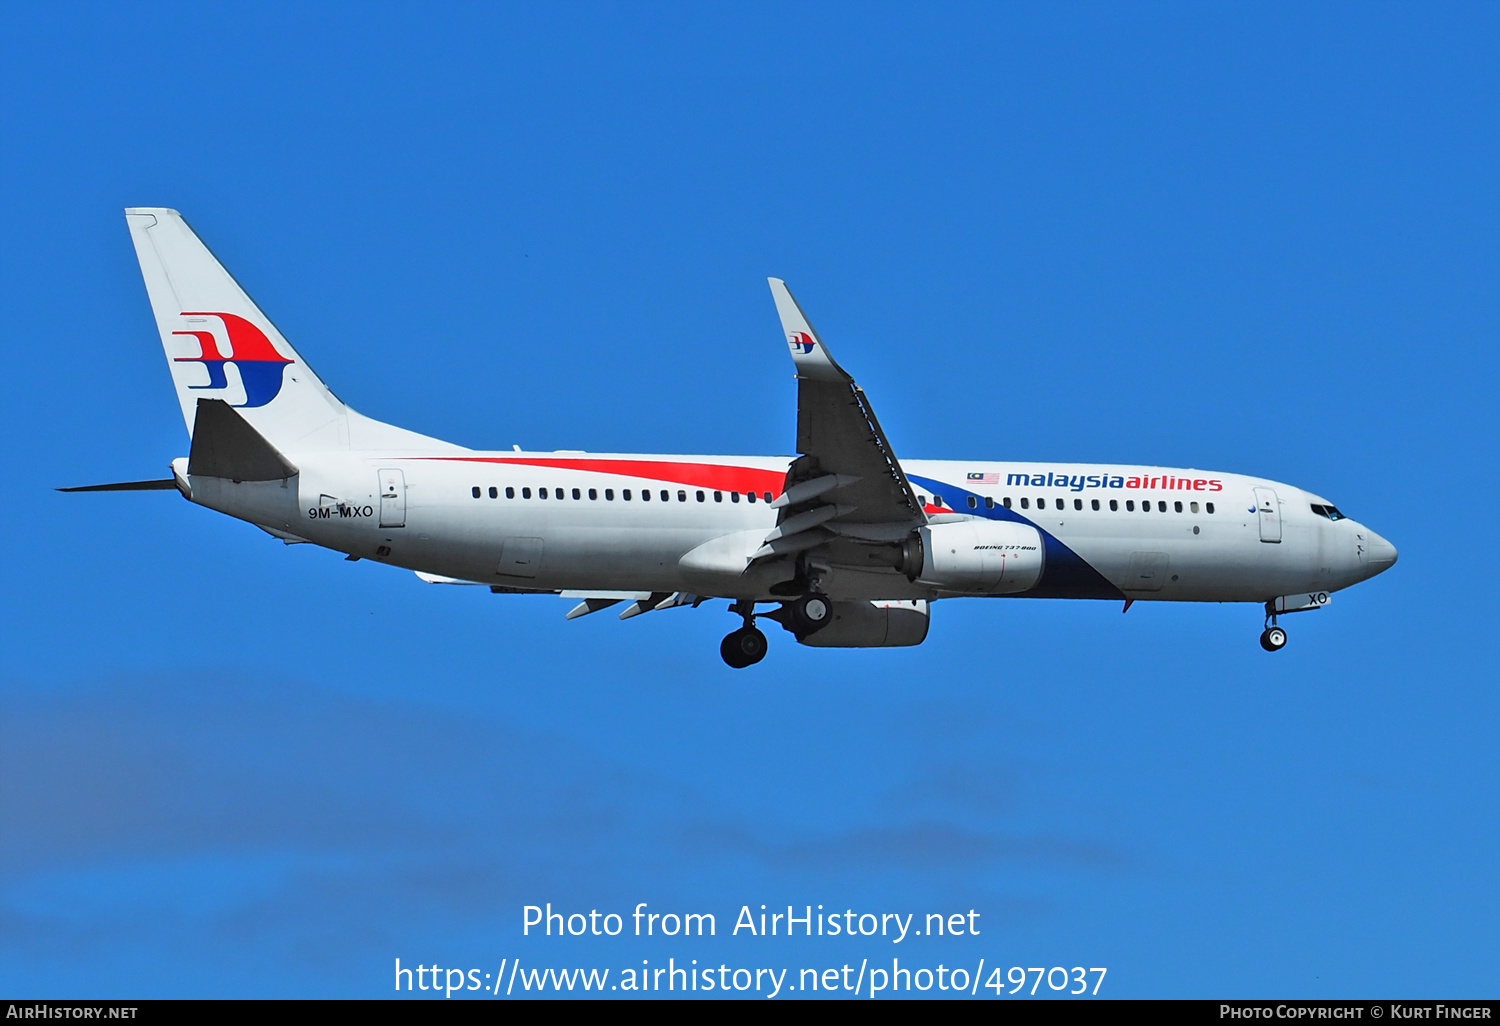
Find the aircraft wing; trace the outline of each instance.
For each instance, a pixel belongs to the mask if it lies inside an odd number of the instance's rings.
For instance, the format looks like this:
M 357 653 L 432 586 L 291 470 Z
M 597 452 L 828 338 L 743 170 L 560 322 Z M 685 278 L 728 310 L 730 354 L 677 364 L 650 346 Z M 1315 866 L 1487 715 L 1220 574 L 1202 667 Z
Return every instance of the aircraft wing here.
M 778 531 L 798 535 L 802 530 L 797 520 L 817 520 L 816 526 L 841 536 L 874 541 L 897 540 L 926 520 L 915 494 L 879 424 L 866 394 L 831 356 L 781 279 L 769 278 L 769 283 L 797 372 L 798 396 L 797 452 L 802 455 L 790 468 L 783 496 L 777 502 L 784 508 Z M 794 508 L 819 500 L 813 508 L 795 512 Z

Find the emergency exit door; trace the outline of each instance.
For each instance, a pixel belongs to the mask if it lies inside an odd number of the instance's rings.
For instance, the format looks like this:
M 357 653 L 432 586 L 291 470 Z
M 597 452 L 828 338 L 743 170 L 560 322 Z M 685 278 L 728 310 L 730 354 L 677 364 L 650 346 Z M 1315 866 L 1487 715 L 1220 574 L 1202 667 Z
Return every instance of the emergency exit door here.
M 381 528 L 400 528 L 405 526 L 406 506 L 404 479 L 403 471 L 397 469 L 379 469 L 380 523 Z
M 1261 542 L 1279 543 L 1282 539 L 1282 527 L 1278 499 L 1273 489 L 1258 487 L 1254 489 Z

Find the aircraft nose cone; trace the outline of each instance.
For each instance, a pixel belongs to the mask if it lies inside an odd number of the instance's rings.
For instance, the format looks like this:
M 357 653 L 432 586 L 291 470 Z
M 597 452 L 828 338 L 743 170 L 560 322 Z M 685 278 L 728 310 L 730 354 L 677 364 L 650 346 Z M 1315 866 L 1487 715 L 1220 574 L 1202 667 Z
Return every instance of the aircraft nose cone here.
M 1397 561 L 1398 555 L 1397 550 L 1388 540 L 1370 530 L 1367 541 L 1368 551 L 1368 564 L 1372 574 L 1380 573 L 1392 566 Z

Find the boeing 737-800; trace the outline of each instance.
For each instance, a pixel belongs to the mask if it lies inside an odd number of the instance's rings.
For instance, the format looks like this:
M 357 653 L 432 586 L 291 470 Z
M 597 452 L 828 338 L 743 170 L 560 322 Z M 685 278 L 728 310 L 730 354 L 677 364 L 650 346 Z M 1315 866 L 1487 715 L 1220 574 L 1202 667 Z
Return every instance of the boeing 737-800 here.
M 742 623 L 721 642 L 721 656 L 733 668 L 757 663 L 768 649 L 757 619 L 776 620 L 803 645 L 826 647 L 911 646 L 927 638 L 931 604 L 939 599 L 1000 596 L 1138 601 L 1253 602 L 1265 606 L 1262 647 L 1275 652 L 1287 642 L 1279 616 L 1325 606 L 1332 593 L 1376 575 L 1397 561 L 1395 547 L 1318 495 L 1278 482 L 1229 473 L 1139 466 L 897 459 L 864 392 L 833 358 L 781 280 L 768 279 L 798 380 L 797 456 L 743 457 L 472 450 L 363 417 L 333 395 L 174 209 L 132 208 L 125 215 L 190 438 L 189 456 L 172 461 L 172 478 L 65 490 L 177 489 L 188 500 L 256 525 L 287 544 L 304 542 L 411 570 L 429 583 L 484 585 L 501 594 L 554 594 L 575 600 L 569 619 L 623 604 L 620 619 L 719 598 Z

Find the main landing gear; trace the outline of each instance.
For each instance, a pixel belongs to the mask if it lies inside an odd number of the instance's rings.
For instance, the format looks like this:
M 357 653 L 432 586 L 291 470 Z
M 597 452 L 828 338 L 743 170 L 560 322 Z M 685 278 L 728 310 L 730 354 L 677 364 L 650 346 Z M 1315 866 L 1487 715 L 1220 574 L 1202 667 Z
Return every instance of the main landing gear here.
M 731 606 L 731 611 L 740 613 L 744 618 L 744 626 L 728 634 L 721 642 L 720 652 L 725 663 L 732 668 L 740 669 L 748 667 L 762 660 L 767 653 L 768 645 L 766 637 L 754 624 L 753 602 L 742 600 Z
M 1287 632 L 1276 624 L 1277 618 L 1275 612 L 1269 612 L 1269 602 L 1265 629 L 1260 637 L 1260 643 L 1263 649 L 1269 652 L 1276 652 L 1284 648 L 1287 642 Z
M 737 669 L 745 668 L 758 662 L 763 659 L 768 649 L 768 642 L 764 634 L 755 626 L 747 626 L 734 631 L 725 637 L 721 643 L 721 655 L 727 665 Z
M 721 643 L 721 656 L 731 668 L 745 668 L 762 660 L 767 653 L 768 643 L 766 637 L 755 625 L 754 603 L 749 600 L 739 600 L 729 607 L 731 611 L 744 617 L 744 626 L 726 636 Z M 781 605 L 780 609 L 764 615 L 777 620 L 794 633 L 799 640 L 827 626 L 833 619 L 833 604 L 827 596 L 815 589 Z

